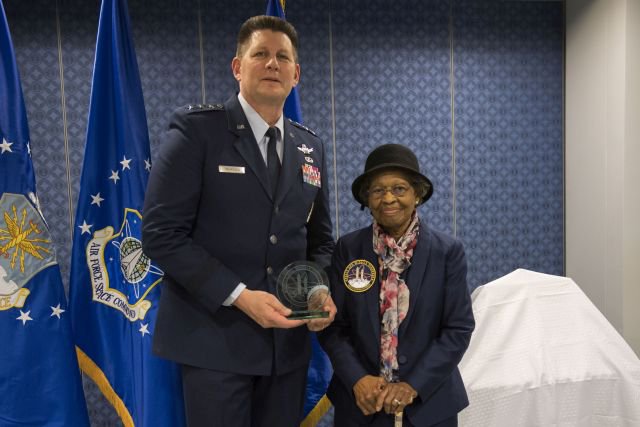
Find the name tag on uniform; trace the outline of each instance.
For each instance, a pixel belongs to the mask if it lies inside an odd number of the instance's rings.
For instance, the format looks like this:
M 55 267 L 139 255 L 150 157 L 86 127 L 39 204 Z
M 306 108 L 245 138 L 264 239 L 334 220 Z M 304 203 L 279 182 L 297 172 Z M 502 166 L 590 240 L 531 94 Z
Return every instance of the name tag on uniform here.
M 245 174 L 245 167 L 239 166 L 238 166 L 219 165 L 219 172 L 222 173 Z

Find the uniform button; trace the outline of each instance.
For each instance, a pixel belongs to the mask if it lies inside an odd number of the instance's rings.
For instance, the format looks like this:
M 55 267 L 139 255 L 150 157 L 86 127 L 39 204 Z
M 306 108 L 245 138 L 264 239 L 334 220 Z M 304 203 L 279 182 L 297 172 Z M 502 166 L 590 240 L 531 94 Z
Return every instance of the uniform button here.
M 274 213 L 277 214 L 279 213 L 279 207 L 280 206 L 276 205 L 274 207 Z
M 405 364 L 407 361 L 407 357 L 403 355 L 399 355 L 398 358 L 398 363 L 401 364 Z
M 273 268 L 270 266 L 268 266 L 266 270 L 268 275 L 272 275 L 273 273 Z
M 271 235 L 269 239 L 271 243 L 275 245 L 278 241 L 277 236 L 275 235 Z

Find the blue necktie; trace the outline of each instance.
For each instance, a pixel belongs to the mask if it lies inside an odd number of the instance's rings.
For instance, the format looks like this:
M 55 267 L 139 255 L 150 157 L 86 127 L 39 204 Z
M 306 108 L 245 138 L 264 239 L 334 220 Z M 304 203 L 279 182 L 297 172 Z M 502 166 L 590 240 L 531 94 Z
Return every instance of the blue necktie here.
M 270 182 L 272 190 L 272 194 L 275 195 L 277 188 L 281 166 L 280 163 L 276 148 L 277 142 L 277 128 L 271 127 L 266 131 L 266 136 L 269 138 L 267 148 L 267 164 L 269 175 Z

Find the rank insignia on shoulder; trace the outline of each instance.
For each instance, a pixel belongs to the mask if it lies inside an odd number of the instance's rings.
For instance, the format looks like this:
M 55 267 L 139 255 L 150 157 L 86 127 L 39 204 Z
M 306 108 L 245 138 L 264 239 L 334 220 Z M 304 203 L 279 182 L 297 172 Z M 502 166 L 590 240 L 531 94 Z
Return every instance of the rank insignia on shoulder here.
M 184 107 L 189 113 L 195 112 L 212 111 L 223 111 L 224 109 L 224 105 L 222 104 L 190 104 Z
M 307 127 L 293 120 L 289 119 L 288 119 L 290 123 L 297 127 L 302 129 L 305 130 L 311 134 L 315 136 L 317 136 L 316 133 Z

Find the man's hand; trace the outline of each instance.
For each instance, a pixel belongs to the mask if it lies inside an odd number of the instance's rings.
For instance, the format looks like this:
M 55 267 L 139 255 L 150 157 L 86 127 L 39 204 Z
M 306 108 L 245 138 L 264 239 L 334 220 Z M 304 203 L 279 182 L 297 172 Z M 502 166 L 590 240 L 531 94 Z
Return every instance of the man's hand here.
M 291 320 L 286 318 L 287 315 L 291 314 L 291 310 L 283 305 L 274 295 L 263 291 L 256 291 L 244 289 L 235 301 L 233 305 L 240 309 L 257 323 L 264 328 L 293 328 L 303 325 L 305 322 L 301 320 Z
M 337 314 L 337 309 L 330 295 L 327 295 L 321 307 L 314 307 L 310 302 L 309 306 L 322 311 L 328 311 L 330 315 L 326 318 L 322 318 L 312 319 L 308 321 L 307 326 L 310 331 L 318 331 L 322 330 L 331 324 L 335 318 L 336 312 Z
M 412 386 L 405 382 L 399 382 L 395 383 L 388 383 L 385 388 L 383 393 L 377 396 L 376 407 L 384 407 L 385 412 L 389 414 L 394 414 L 403 411 L 405 407 L 411 404 L 418 394 Z
M 353 390 L 357 406 L 360 408 L 364 415 L 370 415 L 382 410 L 382 403 L 377 404 L 380 395 L 382 395 L 387 383 L 383 378 L 370 375 L 367 375 L 363 377 L 354 385 Z

